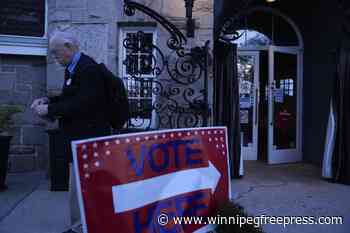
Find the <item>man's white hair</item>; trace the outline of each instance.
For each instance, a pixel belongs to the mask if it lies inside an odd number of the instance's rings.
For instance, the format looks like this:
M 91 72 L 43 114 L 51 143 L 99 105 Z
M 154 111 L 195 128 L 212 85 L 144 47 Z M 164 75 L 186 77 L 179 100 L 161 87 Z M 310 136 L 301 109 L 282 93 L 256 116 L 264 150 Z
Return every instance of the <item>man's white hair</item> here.
M 54 31 L 51 36 L 50 40 L 50 44 L 54 43 L 58 43 L 64 45 L 68 44 L 69 45 L 74 49 L 77 50 L 79 50 L 79 43 L 75 36 L 72 34 L 67 32 L 59 31 Z

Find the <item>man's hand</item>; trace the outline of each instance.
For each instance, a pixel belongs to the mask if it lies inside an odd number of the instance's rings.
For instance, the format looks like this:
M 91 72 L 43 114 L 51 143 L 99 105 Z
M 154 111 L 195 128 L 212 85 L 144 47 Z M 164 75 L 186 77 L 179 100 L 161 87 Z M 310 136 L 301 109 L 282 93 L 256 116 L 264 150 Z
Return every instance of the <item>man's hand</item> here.
M 42 97 L 42 98 L 35 99 L 32 104 L 31 106 L 32 107 L 30 108 L 35 110 L 35 108 L 39 105 L 47 104 L 49 101 L 50 100 L 46 97 Z
M 46 116 L 48 113 L 48 105 L 46 104 L 39 104 L 41 105 L 37 105 L 34 109 L 37 114 L 42 117 L 42 116 Z

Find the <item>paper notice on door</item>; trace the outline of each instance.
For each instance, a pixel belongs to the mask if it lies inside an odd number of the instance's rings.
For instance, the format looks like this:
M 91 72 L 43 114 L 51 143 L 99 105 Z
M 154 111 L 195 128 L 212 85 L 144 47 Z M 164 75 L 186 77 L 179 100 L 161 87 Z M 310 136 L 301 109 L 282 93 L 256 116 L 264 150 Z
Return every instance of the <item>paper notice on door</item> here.
M 249 122 L 249 111 L 247 110 L 241 110 L 240 113 L 240 123 L 243 124 L 248 124 Z
M 251 103 L 251 98 L 249 97 L 240 97 L 240 108 L 251 108 L 252 104 Z
M 279 89 L 275 89 L 274 92 L 274 96 L 275 102 L 279 103 L 283 103 L 284 101 L 284 89 L 282 88 L 277 88 Z

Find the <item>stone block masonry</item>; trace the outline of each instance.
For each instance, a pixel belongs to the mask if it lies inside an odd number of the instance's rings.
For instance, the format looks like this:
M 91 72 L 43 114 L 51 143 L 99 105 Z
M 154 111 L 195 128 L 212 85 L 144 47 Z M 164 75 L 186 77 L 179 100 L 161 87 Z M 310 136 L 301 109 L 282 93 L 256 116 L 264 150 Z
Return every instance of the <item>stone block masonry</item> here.
M 0 104 L 12 104 L 21 106 L 24 110 L 22 113 L 19 113 L 14 116 L 14 124 L 9 132 L 13 137 L 11 143 L 9 162 L 9 172 L 20 172 L 38 170 L 47 170 L 47 164 L 41 161 L 47 161 L 47 136 L 45 133 L 45 125 L 41 119 L 34 114 L 30 108 L 32 101 L 36 98 L 41 97 L 46 95 L 46 57 L 13 55 L 0 55 Z

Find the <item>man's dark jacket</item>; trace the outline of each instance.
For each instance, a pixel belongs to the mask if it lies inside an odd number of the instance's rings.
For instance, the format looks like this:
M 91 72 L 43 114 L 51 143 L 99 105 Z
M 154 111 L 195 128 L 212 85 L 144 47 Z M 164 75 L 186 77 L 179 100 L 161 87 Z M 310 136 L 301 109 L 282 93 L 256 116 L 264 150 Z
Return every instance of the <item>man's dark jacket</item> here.
M 70 142 L 73 140 L 84 139 L 93 137 L 104 136 L 110 134 L 110 125 L 108 120 L 107 101 L 105 93 L 105 88 L 104 81 L 96 62 L 88 56 L 82 53 L 71 77 L 67 69 L 65 71 L 65 77 L 64 84 L 61 95 L 49 98 L 50 102 L 48 106 L 48 116 L 51 117 L 58 118 L 59 122 L 59 126 L 64 136 L 66 153 L 71 160 Z

